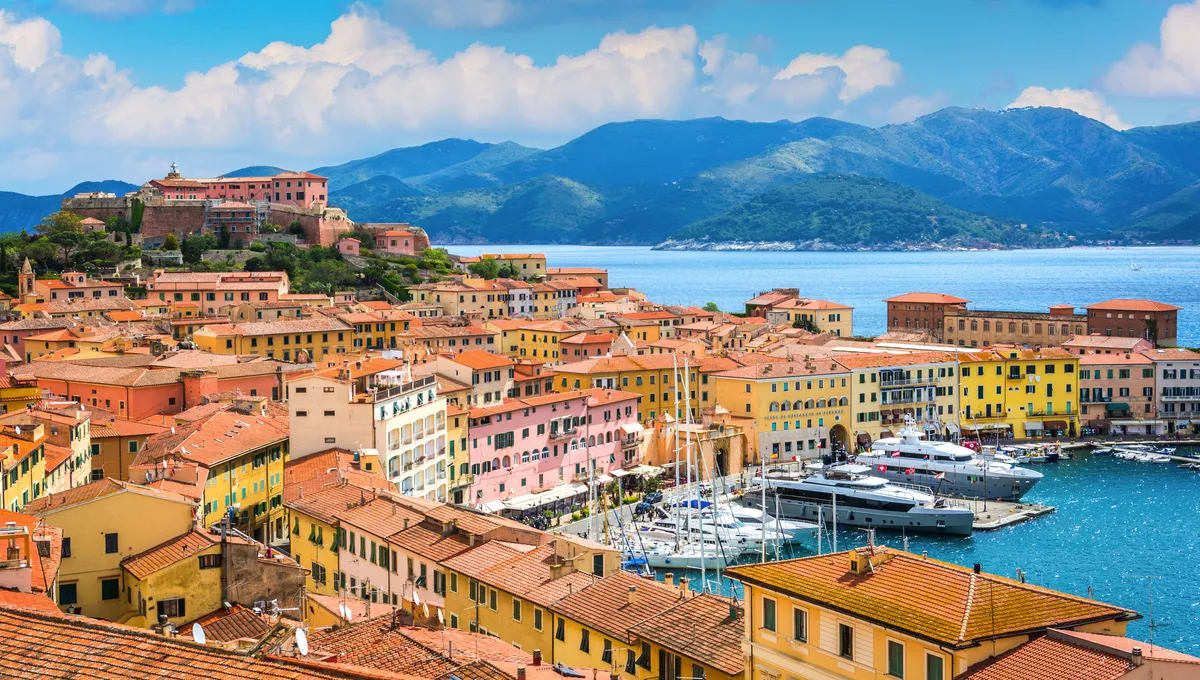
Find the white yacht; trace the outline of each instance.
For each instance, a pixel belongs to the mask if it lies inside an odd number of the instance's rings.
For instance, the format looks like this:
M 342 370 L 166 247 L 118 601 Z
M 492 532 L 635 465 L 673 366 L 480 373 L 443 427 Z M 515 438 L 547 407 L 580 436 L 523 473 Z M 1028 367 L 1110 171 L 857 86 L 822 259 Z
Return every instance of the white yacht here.
M 725 568 L 740 555 L 740 551 L 731 553 L 717 548 L 713 545 L 707 544 L 702 548 L 696 544 L 684 542 L 677 545 L 672 540 L 652 538 L 644 535 L 633 535 L 628 538 L 624 552 L 626 559 L 644 560 L 647 565 L 654 568 L 669 568 L 708 569 Z
M 758 530 L 765 524 L 768 529 L 775 529 L 784 534 L 789 542 L 795 542 L 812 536 L 819 528 L 817 524 L 809 522 L 778 518 L 764 512 L 760 509 L 737 504 L 732 504 L 727 507 L 734 517 L 753 529 Z
M 839 465 L 825 469 L 821 474 L 795 479 L 783 479 L 768 477 L 765 481 L 768 505 L 778 503 L 781 516 L 791 519 L 833 522 L 835 504 L 838 525 L 954 535 L 970 535 L 973 530 L 974 513 L 968 508 L 955 506 L 946 500 L 937 498 L 929 487 L 890 482 L 884 478 L 870 475 L 872 469 L 864 465 Z M 753 507 L 763 501 L 758 491 L 750 491 L 743 498 L 743 504 Z
M 684 509 L 676 516 L 672 510 L 672 515 L 633 524 L 638 532 L 656 539 L 689 541 L 695 543 L 701 541 L 732 551 L 740 552 L 757 547 L 750 542 L 745 534 L 728 522 L 713 522 L 711 514 L 700 518 L 695 510 Z
M 979 456 L 971 449 L 948 442 L 930 442 L 913 427 L 907 426 L 900 431 L 899 436 L 879 439 L 872 443 L 871 451 L 856 456 L 857 463 L 872 466 L 873 473 L 892 481 L 929 486 L 944 495 L 1017 501 L 1042 479 L 1043 474 L 995 457 Z

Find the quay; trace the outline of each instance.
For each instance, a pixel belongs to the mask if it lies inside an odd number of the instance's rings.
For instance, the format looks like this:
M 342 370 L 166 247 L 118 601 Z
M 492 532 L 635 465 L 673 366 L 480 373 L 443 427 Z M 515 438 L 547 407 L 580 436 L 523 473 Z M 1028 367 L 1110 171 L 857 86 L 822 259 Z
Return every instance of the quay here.
M 1026 522 L 1036 518 L 1051 514 L 1056 511 L 1053 506 L 1037 503 L 1029 503 L 974 499 L 956 499 L 955 504 L 967 507 L 974 512 L 973 530 L 978 531 L 991 531 Z

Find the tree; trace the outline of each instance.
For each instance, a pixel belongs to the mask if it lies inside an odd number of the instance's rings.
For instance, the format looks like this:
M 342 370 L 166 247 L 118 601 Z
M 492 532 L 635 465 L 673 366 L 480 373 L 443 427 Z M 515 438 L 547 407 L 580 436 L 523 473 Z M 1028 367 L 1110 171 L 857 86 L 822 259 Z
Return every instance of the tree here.
M 819 334 L 823 332 L 811 318 L 801 316 L 796 318 L 792 325 L 793 328 L 800 328 L 814 334 Z
M 306 232 L 302 224 L 299 220 L 295 220 L 288 226 L 288 233 L 300 237 L 304 237 Z
M 40 224 L 36 226 L 36 231 L 42 234 L 49 235 L 62 232 L 72 232 L 83 233 L 82 219 L 79 215 L 66 211 L 58 211 L 43 218 Z
M 59 249 L 57 245 L 51 242 L 48 238 L 42 237 L 25 247 L 25 255 L 39 263 L 42 269 L 48 268 L 49 263 L 57 256 Z
M 135 198 L 131 200 L 131 215 L 129 220 L 131 228 L 135 231 L 140 231 L 140 228 L 144 213 L 144 205 L 139 199 Z
M 484 279 L 495 279 L 499 275 L 500 269 L 499 263 L 493 258 L 481 258 L 479 262 L 468 264 L 468 271 Z
M 720 311 L 719 308 L 715 302 L 709 301 L 704 304 L 702 308 L 705 311 L 715 313 Z
M 194 234 L 185 238 L 180 246 L 184 263 L 192 265 L 198 263 L 203 259 L 203 255 L 205 251 L 213 249 L 216 245 L 216 240 L 211 235 L 199 234 Z
M 223 225 L 219 229 L 217 249 L 228 250 L 230 247 L 230 240 L 231 238 L 229 230 L 227 226 Z
M 178 238 L 173 234 L 167 234 L 162 245 L 162 249 L 171 251 L 180 249 L 180 244 Z

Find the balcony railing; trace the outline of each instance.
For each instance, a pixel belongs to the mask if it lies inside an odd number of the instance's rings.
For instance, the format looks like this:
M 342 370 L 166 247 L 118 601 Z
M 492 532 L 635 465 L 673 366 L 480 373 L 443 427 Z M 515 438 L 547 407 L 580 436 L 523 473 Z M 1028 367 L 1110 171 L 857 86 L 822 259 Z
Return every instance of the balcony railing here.
M 555 442 L 568 439 L 572 439 L 576 437 L 579 431 L 575 429 L 568 429 L 570 430 L 556 431 L 551 431 L 549 435 L 549 441 Z
M 1111 403 L 1113 398 L 1105 396 L 1093 396 L 1082 399 L 1082 403 L 1092 404 L 1107 403 Z
M 1164 394 L 1160 396 L 1163 401 L 1177 402 L 1180 401 L 1200 401 L 1200 393 L 1194 394 Z
M 901 404 L 905 404 L 926 403 L 935 401 L 936 397 L 922 396 L 915 395 L 908 398 L 901 397 L 899 398 L 890 398 L 887 400 L 881 400 L 881 406 L 885 406 Z
M 412 381 L 391 387 L 378 389 L 372 393 L 372 397 L 375 402 L 383 401 L 393 397 L 398 396 L 411 391 L 423 388 L 436 382 L 436 376 L 430 375 Z
M 1022 380 L 1026 379 L 1026 374 L 1018 374 L 1011 373 L 1007 374 L 1007 380 Z
M 924 385 L 933 385 L 937 383 L 938 378 L 930 376 L 921 378 L 905 378 L 885 380 L 881 379 L 880 384 L 881 389 L 896 387 L 900 387 Z

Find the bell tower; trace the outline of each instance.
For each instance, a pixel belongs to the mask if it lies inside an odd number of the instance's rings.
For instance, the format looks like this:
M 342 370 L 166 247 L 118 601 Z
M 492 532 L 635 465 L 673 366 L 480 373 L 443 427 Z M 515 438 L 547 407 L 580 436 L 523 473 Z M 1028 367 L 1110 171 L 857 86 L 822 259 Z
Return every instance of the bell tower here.
M 35 275 L 28 257 L 26 257 L 24 261 L 22 269 L 19 276 L 19 296 L 24 303 L 26 298 L 32 295 L 35 299 L 37 295 L 35 288 Z

